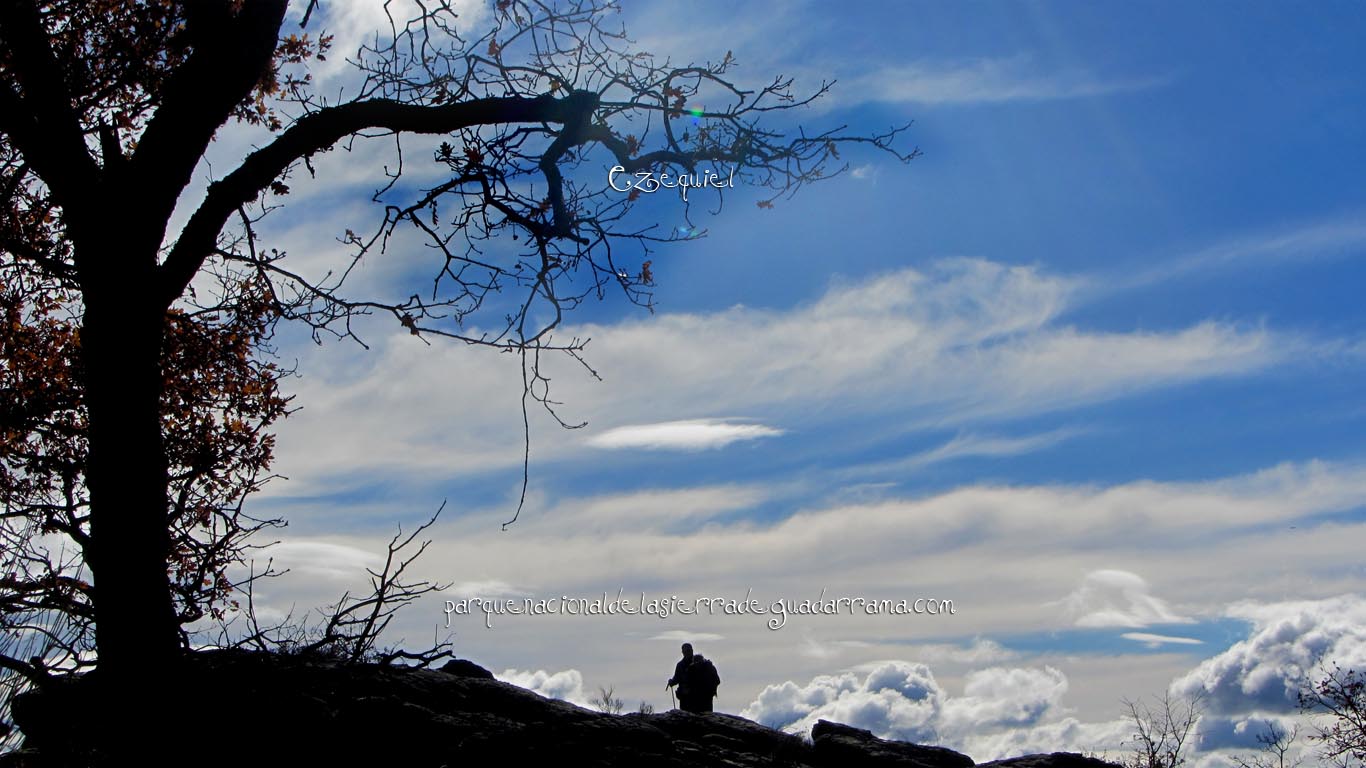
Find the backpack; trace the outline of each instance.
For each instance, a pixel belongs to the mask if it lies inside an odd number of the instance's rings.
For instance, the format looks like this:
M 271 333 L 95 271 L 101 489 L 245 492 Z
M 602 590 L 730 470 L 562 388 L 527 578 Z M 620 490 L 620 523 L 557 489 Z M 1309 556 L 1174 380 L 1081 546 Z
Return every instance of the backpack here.
M 695 658 L 688 671 L 690 687 L 697 693 L 704 696 L 715 696 L 721 680 L 714 664 L 708 659 L 699 655 Z

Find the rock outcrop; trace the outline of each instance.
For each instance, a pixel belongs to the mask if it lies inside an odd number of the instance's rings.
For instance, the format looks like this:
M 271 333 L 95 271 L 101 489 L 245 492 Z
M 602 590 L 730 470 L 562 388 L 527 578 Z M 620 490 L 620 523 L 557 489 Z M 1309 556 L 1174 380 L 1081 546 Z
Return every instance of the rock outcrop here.
M 869 731 L 842 724 L 820 720 L 812 728 L 813 751 L 819 763 L 827 765 L 859 765 L 896 766 L 900 768 L 972 768 L 974 761 L 965 755 L 943 747 L 921 745 L 877 738 Z
M 192 655 L 177 680 L 184 700 L 148 715 L 145 732 L 125 734 L 133 752 L 147 755 L 146 765 L 164 764 L 164 755 L 175 755 L 177 764 L 208 766 L 330 765 L 423 766 L 478 766 L 515 765 L 682 768 L 686 766 L 821 768 L 973 768 L 973 759 L 947 749 L 880 739 L 867 731 L 820 720 L 808 740 L 725 713 L 696 714 L 679 711 L 614 715 L 591 711 L 501 682 L 473 662 L 456 661 L 439 670 L 353 665 L 237 651 L 215 651 Z M 21 695 L 13 704 L 14 718 L 26 736 L 25 750 L 0 759 L 0 766 L 83 766 L 98 762 L 89 745 L 90 722 L 81 715 L 99 693 L 98 673 L 54 679 L 42 690 Z M 989 764 L 1003 768 L 1114 768 L 1109 763 L 1060 752 Z

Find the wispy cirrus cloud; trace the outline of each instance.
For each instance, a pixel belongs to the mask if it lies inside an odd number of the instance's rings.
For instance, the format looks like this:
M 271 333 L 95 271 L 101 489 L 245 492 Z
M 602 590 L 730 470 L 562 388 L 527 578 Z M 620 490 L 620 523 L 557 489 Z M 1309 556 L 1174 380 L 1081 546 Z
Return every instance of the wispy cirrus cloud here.
M 1032 56 L 1017 55 L 953 60 L 926 60 L 875 67 L 838 78 L 839 85 L 832 93 L 828 106 L 873 102 L 957 106 L 1080 99 L 1160 87 L 1171 81 L 1171 76 L 1103 77 L 1084 69 L 1049 70 L 1036 64 Z
M 1014 436 L 968 433 L 961 433 L 935 448 L 893 461 L 861 464 L 846 471 L 845 475 L 885 474 L 889 472 L 915 469 L 946 461 L 974 457 L 1001 458 L 1022 455 L 1050 448 L 1083 433 L 1081 429 L 1063 428 L 1040 433 Z
M 1112 291 L 1140 288 L 1187 276 L 1255 265 L 1277 264 L 1294 261 L 1307 262 L 1366 254 L 1366 226 L 1360 211 L 1352 215 L 1330 218 L 1275 230 L 1234 237 L 1173 258 L 1160 261 L 1149 268 L 1127 276 L 1117 276 L 1104 282 Z
M 812 413 L 825 420 L 874 411 L 901 429 L 960 427 L 1066 409 L 1189 382 L 1255 373 L 1305 354 L 1312 344 L 1261 328 L 1209 321 L 1170 331 L 1095 331 L 1062 324 L 1059 319 L 1090 287 L 1080 279 L 977 259 L 951 259 L 834 286 L 812 303 L 774 311 L 737 307 L 707 313 L 663 313 L 644 320 L 575 326 L 564 332 L 595 340 L 591 358 L 606 382 L 589 381 L 552 360 L 543 364 L 555 378 L 557 399 L 570 404 L 573 418 L 589 421 L 588 445 L 608 449 L 700 451 L 780 435 L 789 423 L 812 435 Z M 509 413 L 516 413 L 518 372 L 506 359 L 448 346 L 428 347 L 405 333 L 387 336 L 375 355 L 359 357 L 308 348 L 310 374 L 294 387 L 308 407 L 280 428 L 280 446 L 295 488 L 312 480 L 352 483 L 356 468 L 386 472 L 463 474 L 519 466 L 524 455 L 519 433 L 505 428 Z M 1071 432 L 1057 431 L 1022 438 L 970 433 L 916 461 L 939 461 L 961 455 L 1011 455 L 1069 438 Z M 540 459 L 582 457 L 582 432 L 549 431 L 537 438 Z M 707 417 L 716 412 L 755 414 L 751 421 Z
M 480 598 L 511 597 L 525 595 L 528 591 L 501 580 L 489 579 L 487 580 L 473 580 L 454 583 L 443 592 L 455 598 Z
M 691 632 L 683 630 L 669 630 L 652 635 L 649 639 L 679 642 L 716 642 L 724 639 L 724 635 L 714 633 L 698 632 Z

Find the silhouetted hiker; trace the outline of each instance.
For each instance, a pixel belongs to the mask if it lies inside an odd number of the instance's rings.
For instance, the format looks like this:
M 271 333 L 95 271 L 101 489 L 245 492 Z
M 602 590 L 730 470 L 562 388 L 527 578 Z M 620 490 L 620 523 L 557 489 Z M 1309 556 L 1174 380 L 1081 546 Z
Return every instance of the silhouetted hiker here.
M 681 647 L 682 657 L 676 664 L 674 675 L 666 682 L 666 689 L 677 685 L 678 707 L 686 711 L 695 711 L 692 706 L 691 687 L 688 683 L 688 671 L 694 656 L 693 648 L 690 643 L 683 643 Z
M 683 657 L 676 665 L 674 676 L 666 683 L 666 687 L 677 686 L 679 709 L 691 712 L 712 712 L 712 700 L 716 695 L 720 680 L 714 664 L 700 654 L 694 654 L 691 644 L 685 642 L 682 646 Z

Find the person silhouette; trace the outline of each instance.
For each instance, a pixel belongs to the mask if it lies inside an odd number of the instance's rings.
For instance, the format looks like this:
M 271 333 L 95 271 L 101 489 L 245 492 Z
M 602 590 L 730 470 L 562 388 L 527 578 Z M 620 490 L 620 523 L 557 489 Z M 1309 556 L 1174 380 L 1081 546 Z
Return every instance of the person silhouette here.
M 674 674 L 666 683 L 666 689 L 677 686 L 678 708 L 687 711 L 694 711 L 691 687 L 688 683 L 688 671 L 694 656 L 694 651 L 691 643 L 683 643 L 681 647 L 682 657 L 676 664 Z

